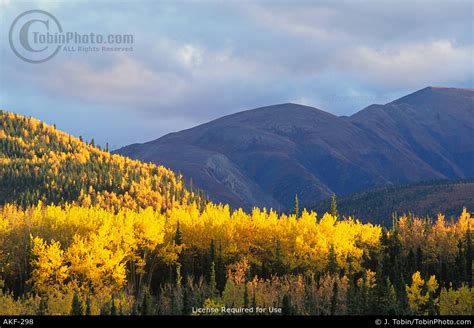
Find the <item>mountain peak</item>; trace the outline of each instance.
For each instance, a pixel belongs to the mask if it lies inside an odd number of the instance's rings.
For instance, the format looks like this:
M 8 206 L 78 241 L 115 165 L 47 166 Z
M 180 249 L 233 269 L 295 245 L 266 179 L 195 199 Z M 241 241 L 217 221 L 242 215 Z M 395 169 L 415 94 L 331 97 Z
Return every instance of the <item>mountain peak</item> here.
M 474 91 L 474 88 L 460 88 L 444 86 L 430 86 L 425 88 L 426 89 L 447 89 L 452 90 L 469 91 Z M 422 90 L 424 90 L 423 88 Z
M 287 103 L 274 104 L 274 105 L 267 106 L 256 108 L 248 111 L 251 111 L 256 110 L 254 111 L 263 110 L 299 110 L 322 111 L 322 110 L 309 106 L 291 102 L 287 102 Z
M 391 102 L 388 104 L 401 104 L 418 105 L 430 103 L 437 104 L 446 104 L 447 102 L 454 101 L 458 102 L 463 100 L 472 101 L 471 97 L 472 99 L 474 89 L 466 88 L 460 88 L 441 86 L 428 86 Z
M 474 171 L 471 164 L 474 158 L 472 99 L 473 93 L 454 88 L 438 88 L 428 87 L 386 105 L 373 105 L 348 118 L 336 116 L 313 107 L 292 103 L 285 103 L 253 109 L 226 116 L 193 128 L 160 138 L 150 143 L 123 148 L 117 152 L 139 159 L 165 165 L 193 180 L 194 184 L 209 193 L 215 201 L 229 203 L 233 206 L 250 209 L 255 206 L 289 209 L 293 206 L 294 195 L 298 194 L 300 204 L 307 205 L 329 197 L 334 193 L 343 195 L 371 187 L 424 180 L 474 177 Z
M 309 120 L 316 117 L 321 118 L 328 118 L 326 119 L 336 118 L 337 116 L 314 107 L 293 103 L 282 103 L 273 105 L 261 107 L 243 111 L 228 115 L 209 122 L 211 124 L 226 122 L 241 122 L 245 121 L 258 122 L 266 122 L 265 125 L 276 121 L 289 122 L 294 119 Z

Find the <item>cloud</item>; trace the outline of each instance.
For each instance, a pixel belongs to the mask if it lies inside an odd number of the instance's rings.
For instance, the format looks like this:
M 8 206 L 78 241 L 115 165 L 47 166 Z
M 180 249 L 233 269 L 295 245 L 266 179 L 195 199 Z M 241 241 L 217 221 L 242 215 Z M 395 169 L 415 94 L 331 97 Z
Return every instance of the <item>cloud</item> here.
M 1 43 L 2 93 L 15 108 L 38 102 L 79 112 L 81 107 L 109 113 L 120 110 L 120 115 L 104 115 L 121 127 L 134 122 L 129 134 L 138 136 L 136 140 L 153 139 L 173 129 L 178 130 L 240 110 L 289 101 L 307 104 L 338 114 L 350 114 L 372 103 L 382 103 L 424 86 L 442 84 L 463 87 L 473 87 L 472 74 L 473 66 L 472 1 L 399 1 L 395 4 L 387 1 L 336 1 L 172 2 L 139 1 L 132 3 L 77 1 L 50 2 L 43 0 L 37 5 L 50 11 L 60 19 L 64 29 L 103 33 L 134 33 L 134 51 L 129 53 L 67 54 L 61 53 L 49 62 L 34 66 L 19 61 L 8 48 L 8 42 Z M 29 5 L 9 2 L 5 21 L 10 21 Z M 111 144 L 125 141 L 111 128 Z M 58 120 L 67 121 L 72 112 L 58 111 Z M 108 134 L 92 125 L 88 134 Z M 2 36 L 7 34 L 8 24 L 2 24 Z M 25 91 L 25 97 L 15 97 L 20 89 Z M 148 128 L 139 129 L 140 123 Z
M 339 54 L 335 64 L 338 69 L 350 71 L 373 84 L 378 84 L 387 87 L 415 87 L 431 85 L 437 82 L 444 82 L 450 84 L 455 84 L 469 79 L 472 75 L 472 70 L 469 70 L 474 52 L 474 45 L 456 46 L 449 40 L 439 40 L 430 42 L 410 44 L 376 49 L 365 46 L 359 46 Z
M 204 117 L 211 118 L 222 108 L 231 111 L 241 107 L 243 96 L 250 100 L 255 99 L 255 90 L 270 82 L 277 75 L 268 73 L 275 69 L 255 60 L 235 56 L 232 43 L 224 43 L 219 49 L 210 49 L 198 44 L 172 42 L 171 40 L 162 40 L 150 49 L 151 59 L 126 53 L 114 54 L 67 55 L 62 58 L 57 58 L 47 64 L 32 67 L 23 63 L 8 66 L 8 75 L 12 77 L 12 82 L 28 81 L 33 84 L 46 95 L 53 95 L 66 101 L 77 100 L 90 105 L 106 105 L 127 108 L 135 112 L 141 111 L 150 115 L 169 115 L 192 114 L 198 119 Z M 96 56 L 105 56 L 107 60 L 96 60 Z
M 203 60 L 203 52 L 201 49 L 190 44 L 187 44 L 181 48 L 179 52 L 180 54 L 180 58 L 183 63 L 187 68 L 192 69 L 197 67 L 201 65 Z
M 177 101 L 182 95 L 182 89 L 186 87 L 185 83 L 178 75 L 171 72 L 155 72 L 151 67 L 128 56 L 118 56 L 113 63 L 102 69 L 97 69 L 86 62 L 75 60 L 64 61 L 56 68 L 59 73 L 44 82 L 43 86 L 47 92 L 52 93 L 68 98 L 78 98 L 89 103 L 116 106 L 135 107 L 142 107 L 170 105 Z
M 247 12 L 257 24 L 265 26 L 266 28 L 275 29 L 307 40 L 324 41 L 333 41 L 347 37 L 346 31 L 333 29 L 331 25 L 325 24 L 339 14 L 335 10 L 325 6 L 310 6 L 303 4 L 296 6 L 288 3 L 283 5 L 266 6 L 257 4 L 247 8 Z
M 429 38 L 440 39 L 469 38 L 472 43 L 472 34 L 471 30 L 472 12 L 474 4 L 470 1 L 456 0 L 448 2 L 440 0 L 420 0 L 416 1 L 400 0 L 395 3 L 385 0 L 375 0 L 353 1 L 338 0 L 334 1 L 320 1 L 316 3 L 311 1 L 301 1 L 296 5 L 292 2 L 286 1 L 266 2 L 262 1 L 247 7 L 247 14 L 251 16 L 255 23 L 270 28 L 288 32 L 294 35 L 303 37 L 329 41 L 333 40 L 337 41 L 367 43 L 380 45 L 390 43 L 423 40 Z
M 0 8 L 6 7 L 10 5 L 11 1 L 12 0 L 0 0 Z

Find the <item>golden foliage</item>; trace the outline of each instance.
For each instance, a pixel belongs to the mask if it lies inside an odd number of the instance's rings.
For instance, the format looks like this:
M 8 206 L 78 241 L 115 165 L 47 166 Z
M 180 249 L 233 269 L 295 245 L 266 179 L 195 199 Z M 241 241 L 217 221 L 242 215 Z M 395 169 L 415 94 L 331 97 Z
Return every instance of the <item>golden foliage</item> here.
M 474 311 L 474 288 L 470 288 L 465 285 L 457 290 L 452 288 L 447 289 L 445 288 L 442 289 L 439 297 L 440 313 L 442 315 L 472 315 Z
M 427 304 L 431 297 L 437 290 L 439 286 L 434 275 L 430 276 L 430 277 L 426 282 L 421 276 L 419 270 L 412 275 L 412 282 L 410 286 L 406 285 L 406 290 L 410 307 L 414 314 L 428 314 L 424 311 L 422 311 L 423 306 Z M 436 303 L 437 299 L 432 302 Z

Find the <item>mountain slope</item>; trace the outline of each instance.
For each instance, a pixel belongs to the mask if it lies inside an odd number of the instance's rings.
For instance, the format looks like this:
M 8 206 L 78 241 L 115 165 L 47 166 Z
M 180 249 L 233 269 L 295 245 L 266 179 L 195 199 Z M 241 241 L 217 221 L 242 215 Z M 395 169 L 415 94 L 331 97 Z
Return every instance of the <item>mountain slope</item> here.
M 383 106 L 371 106 L 357 113 L 351 117 L 352 122 L 367 131 L 371 131 L 393 148 L 406 148 L 416 154 L 418 158 L 429 166 L 434 176 L 439 175 L 451 179 L 474 177 L 474 168 L 471 164 L 474 158 L 474 89 L 438 88 L 424 89 Z
M 359 218 L 364 221 L 375 222 L 389 226 L 391 223 L 393 212 L 399 215 L 411 213 L 417 216 L 428 216 L 435 217 L 439 213 L 443 213 L 448 217 L 452 216 L 457 217 L 463 207 L 469 208 L 474 208 L 474 180 L 453 181 L 445 180 L 439 180 L 437 181 L 428 181 L 398 186 L 390 186 L 372 189 L 367 191 L 347 195 L 337 199 L 337 206 L 339 214 L 343 216 L 353 216 Z M 323 213 L 329 210 L 331 200 L 327 199 L 312 207 L 317 213 Z
M 42 201 L 48 204 L 78 203 L 83 205 L 96 204 L 116 210 L 123 207 L 134 208 L 144 208 L 150 206 L 161 211 L 169 208 L 175 203 L 200 202 L 205 200 L 195 193 L 186 190 L 180 176 L 168 169 L 152 164 L 146 164 L 118 155 L 113 155 L 81 140 L 58 130 L 37 120 L 12 113 L 0 111 L 0 206 L 6 203 L 15 203 L 26 206 Z
M 135 144 L 119 149 L 118 153 L 137 159 L 159 163 L 183 173 L 186 178 L 192 178 L 195 185 L 207 191 L 213 200 L 247 208 L 254 206 L 264 206 L 284 210 L 291 208 L 295 193 L 299 197 L 301 204 L 307 206 L 327 197 L 333 193 L 343 195 L 374 187 L 434 179 L 461 179 L 474 177 L 474 170 L 471 164 L 474 157 L 474 91 L 469 89 L 437 88 L 429 87 L 385 105 L 372 105 L 350 117 L 338 117 L 315 108 L 293 104 L 284 104 L 260 108 L 233 114 L 187 130 L 170 134 L 156 140 L 142 144 Z

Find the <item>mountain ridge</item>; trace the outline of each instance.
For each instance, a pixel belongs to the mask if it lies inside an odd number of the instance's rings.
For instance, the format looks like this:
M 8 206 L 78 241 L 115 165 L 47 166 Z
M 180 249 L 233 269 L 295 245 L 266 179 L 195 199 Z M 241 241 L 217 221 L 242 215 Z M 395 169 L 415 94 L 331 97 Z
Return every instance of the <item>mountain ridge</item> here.
M 121 154 L 145 161 L 149 161 L 164 165 L 182 173 L 188 179 L 192 178 L 195 185 L 207 191 L 214 201 L 229 203 L 234 206 L 249 209 L 254 206 L 271 207 L 284 211 L 291 208 L 296 193 L 302 205 L 314 204 L 315 200 L 327 198 L 333 193 L 343 195 L 378 186 L 398 184 L 433 179 L 460 179 L 474 177 L 474 170 L 466 163 L 474 159 L 474 133 L 473 108 L 474 92 L 467 89 L 427 87 L 383 105 L 371 105 L 348 117 L 334 115 L 313 107 L 289 103 L 261 107 L 228 115 L 183 131 L 172 133 L 146 143 L 129 145 L 116 151 Z

